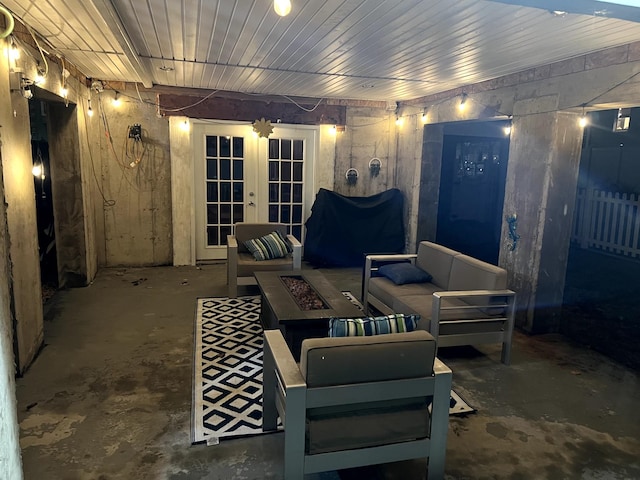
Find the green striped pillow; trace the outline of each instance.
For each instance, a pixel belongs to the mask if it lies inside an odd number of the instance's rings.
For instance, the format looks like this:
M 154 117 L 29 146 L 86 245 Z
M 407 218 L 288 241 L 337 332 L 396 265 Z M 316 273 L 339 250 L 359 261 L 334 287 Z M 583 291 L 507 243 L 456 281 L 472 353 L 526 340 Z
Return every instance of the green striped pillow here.
M 341 318 L 331 318 L 329 322 L 329 337 L 362 336 L 368 336 L 384 334 L 410 332 L 416 330 L 420 315 L 414 314 L 409 315 L 405 314 L 397 313 L 384 316 L 343 319 Z
M 274 231 L 264 236 L 256 239 L 251 239 L 244 242 L 245 246 L 253 255 L 257 261 L 261 261 L 278 258 L 281 258 L 292 252 L 292 248 L 287 239 L 278 231 Z

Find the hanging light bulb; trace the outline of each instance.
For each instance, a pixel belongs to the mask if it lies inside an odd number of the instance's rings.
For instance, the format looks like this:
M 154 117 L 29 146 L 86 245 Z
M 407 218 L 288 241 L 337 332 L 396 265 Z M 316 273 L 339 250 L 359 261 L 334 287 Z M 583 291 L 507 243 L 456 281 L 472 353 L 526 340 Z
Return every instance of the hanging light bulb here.
M 94 113 L 92 108 L 91 105 L 91 99 L 88 99 L 88 104 L 87 115 L 90 117 L 92 117 Z
M 580 117 L 579 122 L 579 126 L 582 128 L 586 127 L 588 124 L 588 119 L 585 112 L 585 107 L 583 106 L 582 116 Z
M 121 100 L 120 100 L 118 92 L 116 90 L 112 103 L 114 107 L 119 107 L 121 104 Z
M 403 125 L 403 118 L 400 116 L 396 116 L 395 124 L 399 127 Z
M 61 96 L 65 99 L 67 99 L 68 95 L 68 90 L 65 85 L 63 85 L 60 90 L 60 92 Z
M 465 109 L 468 95 L 465 93 L 463 93 L 458 107 L 459 107 L 459 110 L 462 111 Z
M 428 118 L 426 109 L 422 111 L 421 118 L 421 122 L 426 125 Z
M 15 40 L 12 35 L 11 39 L 10 50 L 9 54 L 10 58 L 10 60 L 14 61 L 14 62 L 20 58 L 20 52 L 15 41 Z
M 276 13 L 280 16 L 286 16 L 290 13 L 291 9 L 291 1 L 289 0 L 274 0 L 274 9 Z

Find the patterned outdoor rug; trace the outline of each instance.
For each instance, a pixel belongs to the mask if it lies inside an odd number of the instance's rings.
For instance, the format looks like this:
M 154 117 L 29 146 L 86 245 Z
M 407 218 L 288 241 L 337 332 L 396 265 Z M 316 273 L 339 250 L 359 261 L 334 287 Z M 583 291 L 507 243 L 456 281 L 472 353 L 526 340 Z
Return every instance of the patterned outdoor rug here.
M 215 445 L 221 438 L 263 434 L 262 427 L 262 327 L 259 319 L 260 309 L 260 296 L 247 296 L 230 299 L 225 297 L 197 299 L 194 337 L 195 341 L 191 442 Z M 462 414 L 476 411 L 453 391 L 449 414 Z M 358 300 L 349 292 L 342 293 L 357 306 L 361 306 Z

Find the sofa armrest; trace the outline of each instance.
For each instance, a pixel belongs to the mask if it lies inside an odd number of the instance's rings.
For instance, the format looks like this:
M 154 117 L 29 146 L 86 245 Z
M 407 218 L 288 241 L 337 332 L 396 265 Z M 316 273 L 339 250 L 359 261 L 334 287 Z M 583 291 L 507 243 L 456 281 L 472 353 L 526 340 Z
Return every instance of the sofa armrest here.
M 297 270 L 301 269 L 302 251 L 302 245 L 296 237 L 288 233 L 287 238 L 291 245 L 293 250 L 292 254 L 293 260 L 293 270 Z
M 228 294 L 229 298 L 235 298 L 237 295 L 237 284 L 238 262 L 238 243 L 235 235 L 227 235 L 227 278 Z
M 306 383 L 280 330 L 264 330 L 263 353 L 263 430 L 275 430 L 279 413 L 284 425 L 286 413 L 294 412 L 293 416 L 301 415 L 304 419 Z
M 432 315 L 430 326 L 430 332 L 438 340 L 440 327 L 445 324 L 462 323 L 474 324 L 485 323 L 489 324 L 498 321 L 504 321 L 502 362 L 506 364 L 510 363 L 511 338 L 513 333 L 515 318 L 515 291 L 504 289 L 506 290 L 479 290 L 445 291 L 433 292 Z M 484 313 L 474 318 L 467 315 L 462 319 L 451 319 L 451 314 L 447 320 L 442 318 L 445 312 L 456 312 L 461 311 L 471 312 L 476 311 Z M 465 305 L 446 306 L 442 304 L 444 299 L 464 299 Z M 488 311 L 493 309 L 495 313 Z
M 369 283 L 372 273 L 376 272 L 378 268 L 378 263 L 383 262 L 397 262 L 410 260 L 409 261 L 414 264 L 418 254 L 371 254 L 365 256 L 365 262 L 362 280 L 362 294 L 361 296 L 366 315 L 369 314 L 369 306 L 368 299 Z

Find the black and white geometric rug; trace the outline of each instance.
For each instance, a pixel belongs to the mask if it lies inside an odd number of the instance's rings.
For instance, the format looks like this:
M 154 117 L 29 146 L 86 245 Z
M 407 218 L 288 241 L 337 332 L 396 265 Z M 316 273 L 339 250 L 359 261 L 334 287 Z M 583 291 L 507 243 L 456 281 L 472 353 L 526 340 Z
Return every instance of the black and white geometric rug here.
M 194 337 L 195 341 L 194 359 L 191 443 L 205 443 L 209 445 L 219 444 L 220 438 L 262 434 L 262 403 L 263 345 L 262 328 L 259 318 L 260 310 L 260 296 L 246 296 L 233 299 L 225 297 L 197 299 Z M 476 411 L 452 390 L 450 415 L 459 415 Z M 355 305 L 362 307 L 357 299 L 349 292 L 343 292 Z
M 262 327 L 259 320 L 260 296 L 230 298 L 198 298 L 195 324 L 194 377 L 192 416 L 192 443 L 205 442 L 210 445 L 217 444 L 222 437 L 262 434 Z

